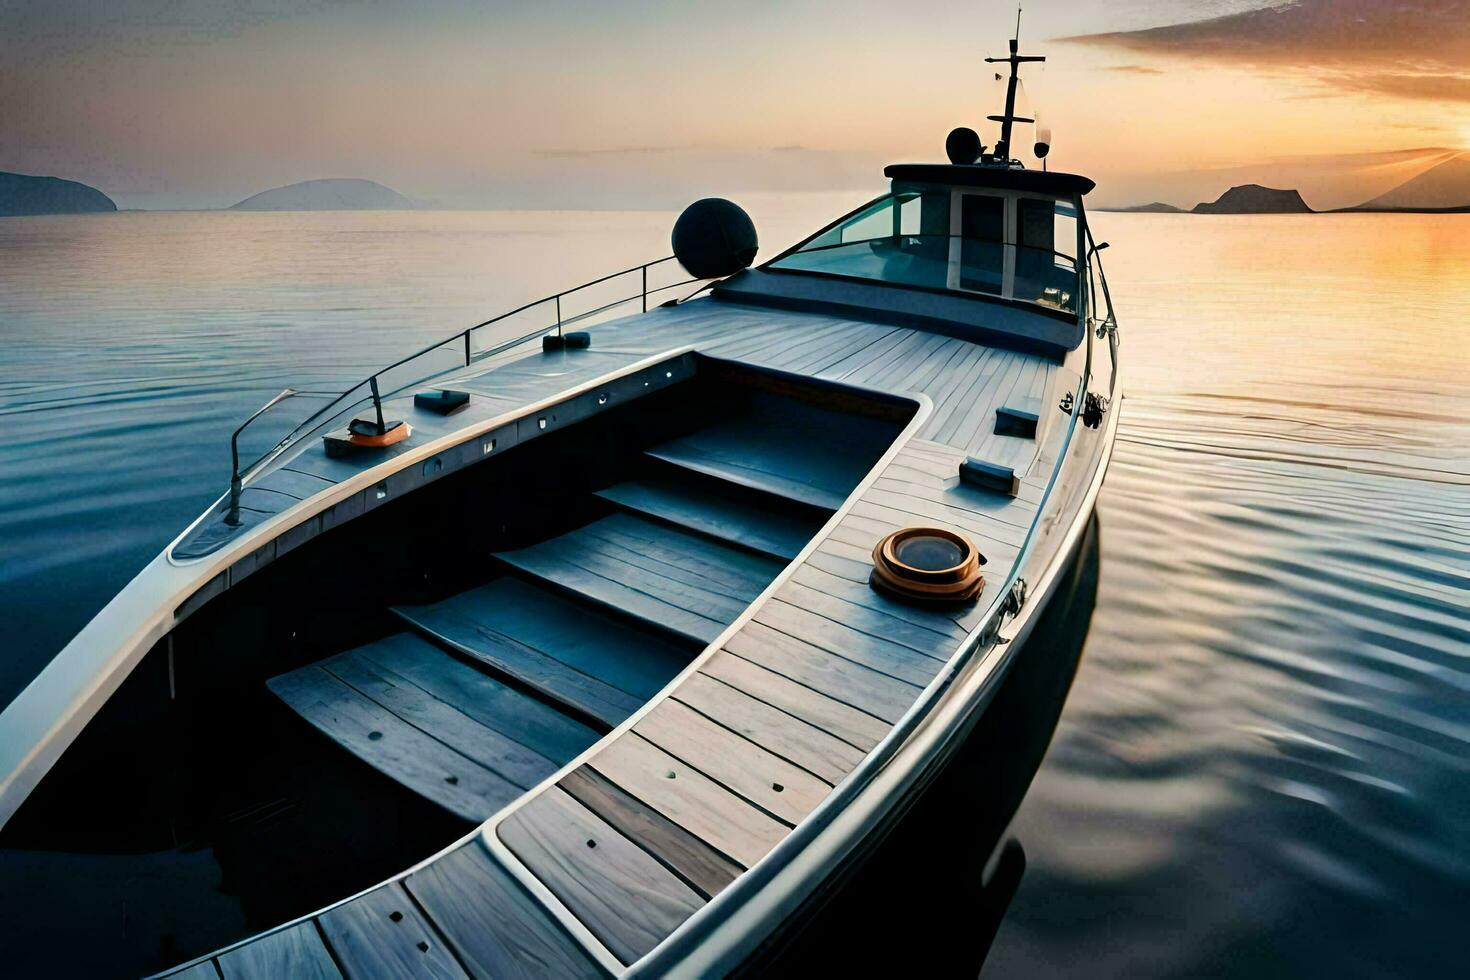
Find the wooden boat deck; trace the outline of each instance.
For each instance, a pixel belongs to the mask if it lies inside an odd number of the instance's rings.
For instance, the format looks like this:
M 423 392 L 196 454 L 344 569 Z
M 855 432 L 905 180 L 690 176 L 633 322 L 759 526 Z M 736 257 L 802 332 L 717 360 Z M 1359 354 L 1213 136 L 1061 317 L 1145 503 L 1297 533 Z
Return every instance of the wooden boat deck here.
M 408 403 L 393 408 L 425 435 L 470 425 L 656 354 L 694 346 L 705 354 L 929 400 L 929 406 L 871 474 L 839 473 L 809 453 L 821 433 L 787 441 L 785 453 L 811 466 L 762 471 L 717 432 L 654 453 L 670 470 L 608 495 L 622 510 L 579 530 L 577 542 L 504 554 L 499 558 L 556 602 L 571 595 L 672 630 L 664 648 L 634 621 L 609 642 L 623 650 L 648 639 L 667 679 L 681 637 L 704 649 L 644 711 L 632 708 L 660 683 L 658 669 L 621 677 L 584 658 L 574 638 L 516 636 L 512 604 L 481 596 L 485 616 L 464 615 L 475 603 L 401 611 L 407 622 L 461 653 L 537 683 L 594 724 L 617 726 L 610 737 L 583 752 L 596 733 L 564 731 L 555 747 L 508 731 L 448 682 L 403 693 L 391 673 L 406 674 L 378 648 L 364 648 L 319 665 L 301 699 L 338 711 L 323 689 L 343 685 L 401 720 L 429 711 L 466 741 L 442 747 L 478 764 L 484 775 L 460 781 L 479 820 L 507 793 L 520 799 L 485 823 L 480 834 L 395 880 L 320 914 L 224 952 L 212 960 L 224 976 L 381 974 L 387 965 L 428 975 L 594 975 L 632 964 L 767 854 L 856 768 L 986 617 L 1037 513 L 1065 415 L 1044 409 L 1035 439 L 995 433 L 997 409 L 1055 405 L 1065 370 L 1046 359 L 905 328 L 735 306 L 705 299 L 595 328 L 592 350 L 531 355 L 453 383 L 474 393 L 473 413 L 421 423 Z M 970 536 L 987 559 L 985 592 L 972 606 L 942 611 L 897 603 L 869 588 L 870 551 L 883 535 L 916 522 L 948 527 Z M 328 459 L 315 444 L 247 490 L 255 522 L 358 470 L 355 462 Z M 750 516 L 747 497 L 696 513 L 672 484 L 711 477 L 835 512 L 823 532 L 806 544 L 822 511 Z M 1020 487 L 1015 497 L 962 484 L 957 471 L 968 455 L 1016 470 Z M 384 644 L 409 661 L 418 637 Z M 527 589 L 523 582 L 499 578 L 487 589 Z M 835 489 L 863 478 L 851 497 Z

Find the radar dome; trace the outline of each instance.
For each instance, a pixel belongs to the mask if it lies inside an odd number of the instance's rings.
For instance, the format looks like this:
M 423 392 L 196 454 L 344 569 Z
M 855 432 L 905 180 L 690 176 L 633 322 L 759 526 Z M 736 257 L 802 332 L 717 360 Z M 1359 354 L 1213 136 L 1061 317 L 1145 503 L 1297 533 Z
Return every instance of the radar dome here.
M 719 198 L 708 198 L 697 201 L 686 208 L 677 220 L 672 232 L 672 247 L 678 262 L 694 277 L 703 279 L 725 277 L 748 267 L 758 251 L 758 240 L 755 226 L 746 212 L 731 201 Z
M 984 148 L 979 136 L 972 128 L 960 127 L 950 131 L 946 140 L 946 153 L 951 163 L 959 165 L 975 164 L 980 158 Z

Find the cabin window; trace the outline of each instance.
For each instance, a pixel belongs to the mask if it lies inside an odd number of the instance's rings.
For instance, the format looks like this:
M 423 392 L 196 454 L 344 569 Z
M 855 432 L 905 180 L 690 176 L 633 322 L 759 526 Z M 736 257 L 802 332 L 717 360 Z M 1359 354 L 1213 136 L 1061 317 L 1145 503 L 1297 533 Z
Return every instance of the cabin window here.
M 1028 302 L 1071 313 L 1076 311 L 1077 265 L 1072 253 L 1076 251 L 1077 215 L 1072 205 L 1055 199 L 956 191 L 952 214 L 953 239 L 950 251 L 949 288 Z
M 997 295 L 1003 295 L 1006 261 L 1005 240 L 1005 197 L 967 194 L 962 196 L 958 212 L 959 262 L 957 286 L 961 289 Z
M 1068 202 L 1006 191 L 910 190 L 886 196 L 843 218 L 804 243 L 768 263 L 767 268 L 815 273 L 913 286 L 983 294 L 1034 303 L 1070 313 L 1076 311 L 1078 211 Z
M 1051 199 L 1017 198 L 1017 221 L 1015 271 L 1012 292 L 1014 298 L 1075 313 L 1077 286 L 1077 264 L 1075 258 L 1078 228 L 1075 209 L 1069 204 Z
M 946 287 L 949 228 L 949 194 L 917 192 L 887 196 L 849 216 L 769 264 L 771 268 L 814 272 L 935 288 Z

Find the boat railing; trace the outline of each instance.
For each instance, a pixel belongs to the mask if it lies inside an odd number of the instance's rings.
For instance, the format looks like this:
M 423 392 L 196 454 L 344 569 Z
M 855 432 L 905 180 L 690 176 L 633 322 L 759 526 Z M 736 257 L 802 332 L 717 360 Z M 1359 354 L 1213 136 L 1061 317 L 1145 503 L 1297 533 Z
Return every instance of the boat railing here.
M 381 406 L 381 402 L 425 381 L 508 352 L 527 343 L 549 335 L 563 337 L 565 329 L 638 304 L 645 313 L 651 301 L 668 292 L 708 280 L 688 277 L 676 262 L 676 281 L 650 286 L 650 271 L 660 275 L 675 258 L 671 255 L 594 279 L 520 306 L 466 328 L 394 362 L 340 392 L 286 388 L 246 418 L 231 436 L 231 483 L 226 524 L 239 525 L 240 497 L 246 480 L 282 452 L 368 402 Z M 331 399 L 300 422 L 259 457 L 242 466 L 239 449 L 242 434 L 286 400 L 301 396 L 324 397 Z M 530 318 L 536 328 L 482 348 L 477 342 L 495 327 L 505 328 L 514 318 Z M 579 309 L 596 286 L 615 289 L 628 280 L 628 291 L 593 299 L 588 309 Z
M 1099 338 L 1107 337 L 1114 348 L 1118 343 L 1118 325 L 1100 255 L 1101 251 L 1109 247 L 1108 242 L 1096 243 L 1089 227 L 1087 231 L 1088 248 L 1086 262 L 1089 288 L 1088 293 L 1088 326 L 1095 329 Z M 1103 306 L 1099 309 L 1099 295 Z

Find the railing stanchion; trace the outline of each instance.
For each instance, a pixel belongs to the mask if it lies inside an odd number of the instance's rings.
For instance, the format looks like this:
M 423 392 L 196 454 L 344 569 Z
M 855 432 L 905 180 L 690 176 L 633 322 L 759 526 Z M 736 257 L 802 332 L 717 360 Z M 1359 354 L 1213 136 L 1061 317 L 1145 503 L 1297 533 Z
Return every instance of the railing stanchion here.
M 358 403 L 360 398 L 348 401 L 350 395 L 359 392 L 364 382 L 359 382 L 341 393 L 297 425 L 264 454 L 242 468 L 239 461 L 238 440 L 245 429 L 283 400 L 297 394 L 327 394 L 323 392 L 300 392 L 294 389 L 285 389 L 246 419 L 231 436 L 232 469 L 228 507 L 224 523 L 237 527 L 241 524 L 240 503 L 245 478 L 253 475 L 262 464 L 296 442 L 303 433 L 314 430 Z M 626 275 L 637 269 L 641 276 L 641 301 L 644 312 L 648 309 L 648 266 L 672 260 L 671 256 L 609 274 L 556 294 L 528 303 L 462 330 L 466 367 L 473 362 L 472 331 L 507 320 L 516 315 L 543 305 L 549 300 L 555 303 L 557 336 L 562 337 L 566 322 L 578 323 L 633 300 L 629 296 L 579 314 L 567 321 L 563 315 L 561 298 Z M 454 335 L 390 365 L 366 380 L 376 412 L 377 427 L 380 432 L 386 428 L 378 382 L 379 376 L 421 357 L 441 350 L 451 342 Z M 491 357 L 545 335 L 543 327 L 527 335 L 492 344 L 481 355 Z M 698 281 L 691 278 L 660 287 L 656 292 L 666 291 Z
M 242 480 L 239 468 L 238 443 L 239 430 L 236 430 L 231 440 L 232 468 L 232 476 L 230 488 L 230 499 L 229 508 L 224 520 L 227 525 L 234 527 L 240 526 L 240 499 L 242 491 Z
M 383 413 L 377 375 L 370 377 L 370 385 L 372 397 L 376 413 L 376 420 L 378 434 L 382 435 L 386 433 L 387 429 Z

